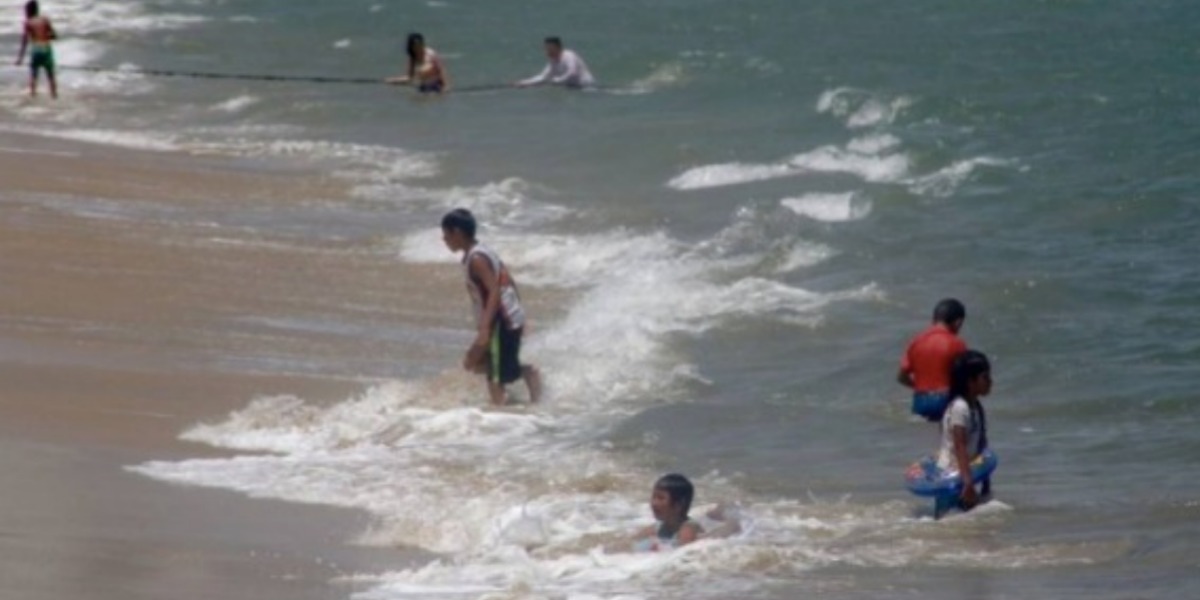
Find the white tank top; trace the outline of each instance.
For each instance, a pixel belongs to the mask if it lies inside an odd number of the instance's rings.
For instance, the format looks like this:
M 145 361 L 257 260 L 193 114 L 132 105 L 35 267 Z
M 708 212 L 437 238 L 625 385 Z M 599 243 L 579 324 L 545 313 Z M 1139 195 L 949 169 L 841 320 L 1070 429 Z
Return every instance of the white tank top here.
M 463 262 L 467 288 L 473 303 L 477 322 L 481 320 L 483 308 L 487 301 L 485 289 L 474 280 L 470 268 L 471 261 L 477 255 L 484 256 L 489 262 L 493 272 L 498 277 L 497 286 L 500 296 L 500 305 L 499 314 L 509 330 L 515 330 L 523 327 L 525 319 L 515 282 L 496 253 L 482 244 L 477 244 L 465 254 Z

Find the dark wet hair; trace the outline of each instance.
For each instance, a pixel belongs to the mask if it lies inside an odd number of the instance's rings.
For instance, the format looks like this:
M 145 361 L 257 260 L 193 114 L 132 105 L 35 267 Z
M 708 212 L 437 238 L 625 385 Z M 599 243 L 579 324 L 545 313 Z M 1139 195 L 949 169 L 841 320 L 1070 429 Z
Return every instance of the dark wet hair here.
M 951 398 L 961 397 L 965 398 L 969 382 L 983 373 L 990 373 L 990 364 L 988 358 L 983 353 L 976 350 L 966 350 L 954 359 L 951 369 L 951 386 L 950 390 Z
M 684 475 L 673 473 L 662 476 L 654 485 L 654 489 L 666 492 L 673 505 L 678 504 L 682 506 L 682 515 L 686 518 L 694 497 L 694 486 Z
M 935 306 L 932 317 L 934 322 L 950 325 L 957 321 L 966 319 L 966 312 L 965 307 L 958 299 L 948 298 L 942 300 Z
M 563 42 L 561 38 L 557 36 L 549 36 L 544 39 L 544 44 L 553 45 L 561 49 L 563 46 Z
M 411 61 L 417 61 L 416 50 L 416 46 L 418 43 L 424 46 L 425 42 L 423 35 L 415 32 L 408 35 L 406 43 L 406 52 Z
M 477 227 L 477 223 L 475 217 L 469 210 L 463 208 L 459 208 L 451 211 L 442 218 L 441 225 L 443 230 L 451 231 L 455 230 L 460 231 L 470 239 L 474 241 Z
M 25 11 L 27 18 L 31 18 L 35 17 L 39 15 L 40 11 L 39 3 L 35 0 L 29 0 L 25 5 Z

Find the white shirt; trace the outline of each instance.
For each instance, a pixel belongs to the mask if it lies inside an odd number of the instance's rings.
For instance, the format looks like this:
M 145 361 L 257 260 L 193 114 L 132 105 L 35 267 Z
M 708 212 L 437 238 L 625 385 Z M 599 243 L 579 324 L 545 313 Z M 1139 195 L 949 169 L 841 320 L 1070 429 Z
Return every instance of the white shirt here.
M 957 397 L 949 405 L 943 417 L 941 435 L 941 444 L 937 460 L 937 466 L 946 471 L 958 472 L 957 460 L 955 456 L 953 427 L 957 426 L 966 428 L 967 434 L 967 451 L 969 460 L 974 460 L 982 451 L 981 445 L 982 426 L 978 414 L 971 410 L 970 406 L 964 398 Z
M 487 301 L 485 290 L 475 281 L 470 269 L 471 261 L 475 255 L 482 255 L 489 261 L 496 278 L 496 289 L 500 296 L 499 316 L 511 330 L 521 329 L 526 321 L 515 283 L 504 264 L 495 252 L 482 244 L 476 243 L 464 256 L 463 261 L 466 284 L 474 306 L 477 323 L 482 320 L 483 309 Z
M 586 64 L 578 54 L 571 50 L 564 48 L 558 60 L 549 62 L 541 73 L 533 77 L 521 81 L 520 85 L 536 85 L 546 83 L 550 83 L 576 87 L 584 87 L 594 85 L 595 81 Z

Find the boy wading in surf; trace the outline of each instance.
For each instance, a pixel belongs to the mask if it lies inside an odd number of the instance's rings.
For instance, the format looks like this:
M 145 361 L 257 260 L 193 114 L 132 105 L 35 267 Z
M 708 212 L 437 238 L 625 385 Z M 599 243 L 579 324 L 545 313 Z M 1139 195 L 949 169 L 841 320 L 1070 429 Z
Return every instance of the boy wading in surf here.
M 26 20 L 23 29 L 22 40 L 15 65 L 19 66 L 23 63 L 27 47 L 30 51 L 30 72 L 29 89 L 31 97 L 36 97 L 39 71 L 45 70 L 52 98 L 58 98 L 55 74 L 55 65 L 52 45 L 52 41 L 57 39 L 57 35 L 49 19 L 40 15 L 39 3 L 35 0 L 31 0 L 25 4 Z
M 463 367 L 469 371 L 486 374 L 490 400 L 493 405 L 500 406 L 507 402 L 506 385 L 523 378 L 528 388 L 531 402 L 538 402 L 541 394 L 540 373 L 533 365 L 521 365 L 519 358 L 521 340 L 525 319 L 516 285 L 505 266 L 496 253 L 476 240 L 476 219 L 467 209 L 455 209 L 443 217 L 441 225 L 445 244 L 453 252 L 462 252 L 467 288 L 475 308 L 479 334 L 464 356 Z
M 965 321 L 966 315 L 965 307 L 956 299 L 949 298 L 941 301 L 934 307 L 932 325 L 912 339 L 903 356 L 897 378 L 900 384 L 913 389 L 911 412 L 931 422 L 941 422 L 947 407 L 953 398 L 950 393 L 951 367 L 956 357 L 967 350 L 966 344 L 958 335 Z

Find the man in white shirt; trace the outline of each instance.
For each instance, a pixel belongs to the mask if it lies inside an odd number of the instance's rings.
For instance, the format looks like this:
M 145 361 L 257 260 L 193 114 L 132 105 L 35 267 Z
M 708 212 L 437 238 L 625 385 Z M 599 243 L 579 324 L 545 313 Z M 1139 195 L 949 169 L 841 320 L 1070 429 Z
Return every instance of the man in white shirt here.
M 586 64 L 578 54 L 571 50 L 564 48 L 560 37 L 549 37 L 544 40 L 545 51 L 549 61 L 543 71 L 536 76 L 519 81 L 515 85 L 519 87 L 526 87 L 547 84 L 561 85 L 574 88 L 580 88 L 594 85 L 595 81 Z

